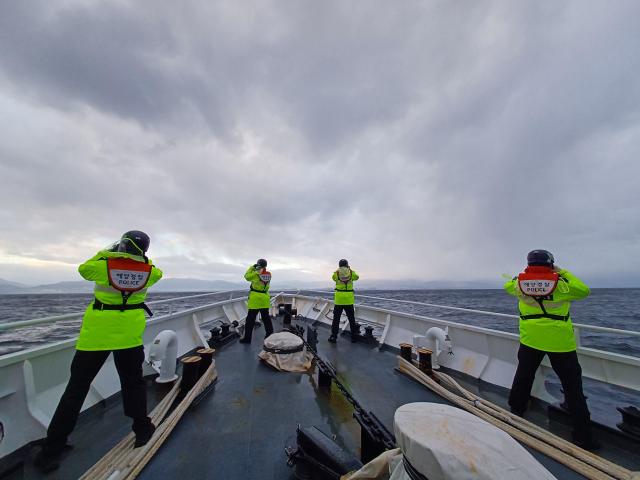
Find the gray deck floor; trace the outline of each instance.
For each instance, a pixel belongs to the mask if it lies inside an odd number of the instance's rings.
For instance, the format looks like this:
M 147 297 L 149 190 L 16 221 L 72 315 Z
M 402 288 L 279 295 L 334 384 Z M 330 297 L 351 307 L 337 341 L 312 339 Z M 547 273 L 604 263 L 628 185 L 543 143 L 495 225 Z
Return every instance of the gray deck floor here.
M 295 444 L 296 425 L 315 425 L 357 456 L 359 452 L 360 434 L 359 426 L 352 416 L 352 408 L 335 388 L 330 393 L 317 388 L 315 372 L 303 374 L 278 372 L 260 362 L 257 357 L 265 330 L 257 329 L 252 346 L 234 342 L 219 349 L 215 357 L 219 377 L 214 389 L 197 405 L 191 408 L 156 455 L 139 476 L 143 479 L 173 478 L 254 479 L 293 479 L 293 471 L 286 465 L 285 446 Z M 347 337 L 341 337 L 336 346 L 327 342 L 328 330 L 322 325 L 319 329 L 319 354 L 336 367 L 341 378 L 365 409 L 373 411 L 389 429 L 393 429 L 393 416 L 397 407 L 409 402 L 426 401 L 442 403 L 441 399 L 422 386 L 395 371 L 397 361 L 393 352 L 379 351 L 365 344 L 352 345 Z M 77 478 L 129 431 L 130 423 L 122 414 L 121 405 L 117 400 L 89 418 L 83 418 L 70 439 L 76 448 L 69 453 L 58 471 L 45 476 L 36 473 L 28 463 L 4 479 L 66 479 Z M 583 478 L 543 455 L 531 453 L 559 479 L 578 479 Z M 567 427 L 549 421 L 542 411 L 533 411 L 530 418 L 565 436 L 568 431 Z M 622 450 L 607 450 L 608 457 L 619 458 L 629 467 L 640 468 L 638 457 Z M 483 395 L 495 402 L 505 404 L 504 394 L 492 389 L 483 389 L 476 385 Z M 155 392 L 152 404 L 163 392 Z

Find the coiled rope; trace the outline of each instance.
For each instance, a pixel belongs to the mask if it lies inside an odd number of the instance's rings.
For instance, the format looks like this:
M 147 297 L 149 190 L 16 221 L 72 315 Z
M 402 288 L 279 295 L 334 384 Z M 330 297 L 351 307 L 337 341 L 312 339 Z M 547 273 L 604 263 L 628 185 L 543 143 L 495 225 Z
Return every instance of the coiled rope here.
M 477 396 L 460 386 L 456 381 L 446 374 L 434 372 L 434 376 L 449 387 L 460 393 L 455 393 L 441 385 L 420 370 L 412 363 L 398 357 L 398 367 L 401 372 L 414 379 L 449 401 L 506 432 L 515 439 L 553 459 L 591 480 L 640 480 L 640 472 L 633 472 L 576 446 L 569 442 L 556 436 L 536 425 L 496 405 Z

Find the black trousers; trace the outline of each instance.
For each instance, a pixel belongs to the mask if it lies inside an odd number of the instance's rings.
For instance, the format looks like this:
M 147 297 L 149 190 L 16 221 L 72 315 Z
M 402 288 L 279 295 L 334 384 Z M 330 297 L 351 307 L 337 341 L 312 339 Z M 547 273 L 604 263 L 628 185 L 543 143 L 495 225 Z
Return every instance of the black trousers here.
M 565 398 L 572 416 L 572 422 L 575 434 L 579 436 L 589 436 L 590 415 L 582 387 L 581 369 L 576 352 L 547 352 L 539 350 L 520 344 L 518 355 L 518 365 L 509 397 L 509 404 L 513 412 L 520 413 L 525 412 L 535 377 L 536 371 L 545 355 L 548 355 L 553 369 L 560 379 L 564 392 Z
M 261 313 L 261 318 L 264 324 L 265 328 L 265 338 L 273 333 L 273 326 L 271 318 L 269 312 L 269 308 L 263 308 L 261 309 L 249 309 L 246 319 L 245 325 L 245 329 L 243 339 L 251 341 L 252 335 L 253 330 L 258 313 Z
M 352 333 L 356 331 L 355 312 L 354 305 L 334 305 L 332 327 L 331 331 L 333 336 L 337 336 L 339 332 L 339 324 L 341 316 L 343 311 L 346 312 L 347 317 L 350 325 L 350 332 Z
M 47 431 L 47 444 L 54 446 L 65 445 L 68 436 L 73 430 L 77 421 L 82 405 L 88 393 L 91 383 L 112 351 L 84 351 L 76 350 L 71 366 L 71 376 L 55 412 Z M 142 373 L 142 365 L 144 361 L 144 353 L 143 346 L 113 351 L 115 365 L 119 376 L 121 386 L 124 414 L 138 422 L 145 421 L 147 416 L 146 391 Z

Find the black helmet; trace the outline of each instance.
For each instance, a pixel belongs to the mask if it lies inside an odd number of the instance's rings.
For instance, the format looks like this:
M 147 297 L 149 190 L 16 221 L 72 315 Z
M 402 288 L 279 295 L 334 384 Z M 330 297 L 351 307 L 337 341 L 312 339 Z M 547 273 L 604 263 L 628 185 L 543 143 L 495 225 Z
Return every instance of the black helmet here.
M 342 259 L 340 260 L 339 261 L 339 267 L 348 267 L 349 265 L 347 260 L 346 259 Z
M 548 251 L 544 250 L 534 250 L 529 252 L 527 256 L 527 262 L 529 266 L 544 266 L 553 267 L 554 263 L 554 258 L 552 254 Z
M 262 268 L 266 268 L 267 266 L 267 260 L 265 259 L 258 259 L 256 265 L 257 265 Z
M 150 245 L 150 239 L 148 235 L 141 231 L 129 231 L 123 234 L 118 246 L 118 251 L 120 252 L 144 256 Z

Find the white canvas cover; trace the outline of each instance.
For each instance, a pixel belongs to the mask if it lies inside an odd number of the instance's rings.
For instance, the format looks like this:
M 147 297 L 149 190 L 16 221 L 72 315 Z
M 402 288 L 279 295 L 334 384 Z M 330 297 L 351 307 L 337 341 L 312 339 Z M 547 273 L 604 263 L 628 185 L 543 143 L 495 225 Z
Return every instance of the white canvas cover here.
M 399 460 L 401 463 L 402 451 L 397 447 L 396 449 L 388 450 L 384 452 L 358 470 L 342 476 L 340 480 L 389 480 L 390 472 L 392 472 Z
M 299 372 L 307 371 L 311 366 L 312 357 L 311 353 L 304 350 L 292 353 L 274 353 L 263 350 L 258 355 L 262 360 L 280 371 Z M 271 335 L 264 340 L 264 347 L 271 349 L 286 350 L 292 350 L 298 348 L 303 345 L 302 339 L 290 332 L 279 332 Z
M 407 459 L 415 469 L 430 480 L 549 480 L 555 478 L 523 447 L 506 433 L 485 421 L 461 409 L 441 404 L 421 402 L 406 404 L 397 409 L 394 418 L 394 429 L 398 445 Z M 401 463 L 394 470 L 390 480 L 409 479 Z

